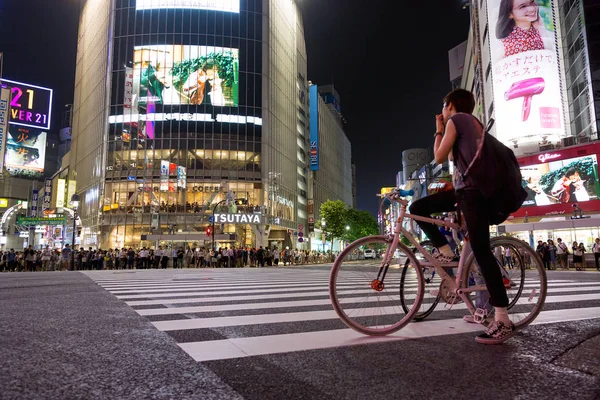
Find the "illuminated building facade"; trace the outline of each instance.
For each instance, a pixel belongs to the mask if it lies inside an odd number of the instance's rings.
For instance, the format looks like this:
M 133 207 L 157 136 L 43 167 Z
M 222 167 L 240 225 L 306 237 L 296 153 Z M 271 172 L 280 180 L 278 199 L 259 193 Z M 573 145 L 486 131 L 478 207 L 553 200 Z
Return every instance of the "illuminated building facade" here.
M 153 246 L 192 246 L 212 243 L 205 233 L 215 214 L 220 215 L 215 227 L 215 246 L 251 246 L 306 247 L 307 243 L 297 241 L 299 226 L 308 226 L 309 189 L 309 111 L 306 50 L 301 15 L 294 0 L 224 0 L 220 1 L 160 0 L 86 0 L 83 6 L 80 20 L 72 130 L 71 152 L 67 157 L 81 197 L 82 245 L 103 248 Z M 247 214 L 247 218 L 222 218 L 222 214 Z
M 508 17 L 499 0 L 471 0 L 469 4 L 471 15 L 471 26 L 460 86 L 473 92 L 476 98 L 475 115 L 486 123 L 491 117 L 497 121 L 491 133 L 512 148 L 520 163 L 524 186 L 529 195 L 520 209 L 498 229 L 499 233 L 513 234 L 533 244 L 540 240 L 560 237 L 567 242 L 583 242 L 588 249 L 600 234 L 597 223 L 600 210 L 600 177 L 598 173 L 598 135 L 600 50 L 598 46 L 598 2 L 587 0 L 537 0 L 533 2 L 513 2 L 518 8 Z M 519 22 L 525 30 L 511 25 L 511 19 L 537 14 L 538 18 L 529 25 Z M 526 43 L 518 40 L 526 30 L 529 39 Z

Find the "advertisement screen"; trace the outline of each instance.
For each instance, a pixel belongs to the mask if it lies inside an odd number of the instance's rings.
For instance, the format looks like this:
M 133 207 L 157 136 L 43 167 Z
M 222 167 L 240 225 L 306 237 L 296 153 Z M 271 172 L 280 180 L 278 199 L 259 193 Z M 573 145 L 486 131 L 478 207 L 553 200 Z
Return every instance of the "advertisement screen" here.
M 130 99 L 124 99 L 131 103 L 136 112 L 147 113 L 153 112 L 155 105 L 198 105 L 238 107 L 239 62 L 238 49 L 202 46 L 166 45 L 136 47 L 134 51 L 133 80 L 133 93 Z
M 44 168 L 46 145 L 46 132 L 15 125 L 10 125 L 6 149 L 5 162 L 6 168 L 10 175 L 23 178 L 38 179 L 42 177 Z
M 488 0 L 488 16 L 496 127 L 496 137 L 506 144 L 538 141 L 542 137 L 550 141 L 558 141 L 564 134 L 559 70 L 557 60 L 555 20 L 552 0 Z
M 160 9 L 158 8 L 167 9 L 200 9 L 231 12 L 239 13 L 240 7 L 240 0 L 136 0 L 136 10 Z
M 566 203 L 578 203 L 598 199 L 600 194 L 600 185 L 598 179 L 598 164 L 596 154 L 558 161 L 552 161 L 530 166 L 520 167 L 523 179 L 523 185 L 528 193 L 528 197 L 522 205 L 527 206 L 539 206 Z
M 50 129 L 52 99 L 53 93 L 52 89 L 47 88 L 10 80 L 2 79 L 2 83 L 11 87 L 12 99 L 10 104 L 11 108 L 10 123 L 11 124 L 40 129 Z

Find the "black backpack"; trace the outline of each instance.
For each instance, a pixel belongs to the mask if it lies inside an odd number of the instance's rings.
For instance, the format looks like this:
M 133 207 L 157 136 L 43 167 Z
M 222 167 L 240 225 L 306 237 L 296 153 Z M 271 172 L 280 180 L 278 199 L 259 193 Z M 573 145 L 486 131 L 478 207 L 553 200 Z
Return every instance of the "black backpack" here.
M 490 224 L 496 225 L 505 221 L 511 213 L 515 212 L 520 208 L 527 197 L 527 193 L 523 187 L 520 167 L 513 151 L 488 133 L 495 122 L 491 118 L 485 130 L 483 138 L 475 156 L 462 175 L 463 181 L 469 175 L 482 193 L 491 204 Z M 457 161 L 455 158 L 455 167 L 459 170 Z

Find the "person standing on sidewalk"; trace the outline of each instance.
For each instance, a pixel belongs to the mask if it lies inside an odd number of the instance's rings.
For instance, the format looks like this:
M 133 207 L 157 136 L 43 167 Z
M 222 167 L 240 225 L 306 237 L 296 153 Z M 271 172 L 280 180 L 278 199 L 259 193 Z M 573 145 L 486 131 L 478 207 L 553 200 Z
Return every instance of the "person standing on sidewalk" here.
M 141 269 L 149 269 L 148 262 L 149 253 L 145 246 L 140 250 L 139 254 Z
M 595 265 L 597 270 L 600 271 L 599 259 L 600 257 L 600 238 L 596 238 L 595 241 L 595 243 L 593 245 L 593 250 L 595 261 Z
M 548 239 L 548 252 L 550 260 L 550 266 L 552 270 L 556 270 L 556 255 L 557 248 L 554 244 L 553 240 L 552 239 Z
M 557 254 L 558 262 L 562 269 L 564 269 L 568 270 L 568 254 L 569 256 L 568 246 L 563 242 L 561 238 L 557 238 Z

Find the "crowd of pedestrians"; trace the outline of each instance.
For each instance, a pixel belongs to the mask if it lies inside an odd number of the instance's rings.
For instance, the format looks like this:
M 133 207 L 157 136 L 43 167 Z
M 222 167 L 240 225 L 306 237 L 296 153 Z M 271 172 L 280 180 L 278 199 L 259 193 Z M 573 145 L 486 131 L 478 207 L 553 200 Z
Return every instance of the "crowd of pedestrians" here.
M 47 246 L 40 250 L 35 250 L 29 247 L 21 251 L 10 250 L 5 252 L 0 252 L 0 271 L 42 271 L 75 270 L 127 269 L 172 268 L 230 268 L 299 265 L 321 263 L 330 261 L 330 256 L 322 252 L 286 248 L 280 251 L 277 247 L 268 248 L 261 246 L 255 248 L 236 246 L 227 246 L 216 248 L 203 247 L 193 248 L 161 246 L 156 249 L 142 247 L 141 249 L 127 248 L 105 250 L 81 247 L 73 252 L 68 244 L 62 250 L 52 249 Z
M 555 270 L 559 268 L 563 270 L 568 270 L 573 267 L 576 271 L 583 271 L 587 268 L 587 263 L 585 255 L 588 251 L 583 242 L 574 241 L 570 246 L 561 240 L 561 238 L 557 238 L 556 244 L 551 238 L 546 241 L 539 240 L 537 244 L 536 251 L 542 260 L 545 268 L 548 270 Z M 600 271 L 599 258 L 600 260 L 600 238 L 596 238 L 591 250 L 594 255 L 596 270 Z

